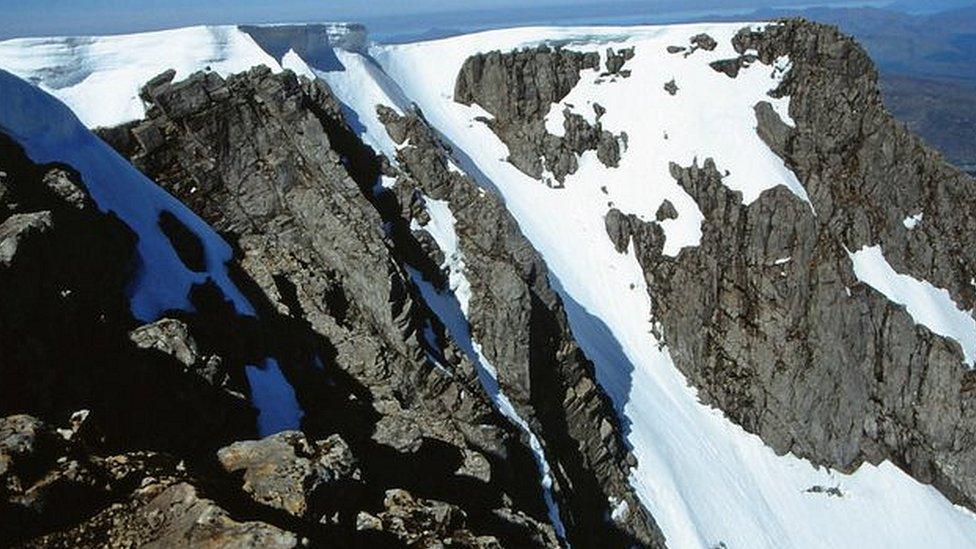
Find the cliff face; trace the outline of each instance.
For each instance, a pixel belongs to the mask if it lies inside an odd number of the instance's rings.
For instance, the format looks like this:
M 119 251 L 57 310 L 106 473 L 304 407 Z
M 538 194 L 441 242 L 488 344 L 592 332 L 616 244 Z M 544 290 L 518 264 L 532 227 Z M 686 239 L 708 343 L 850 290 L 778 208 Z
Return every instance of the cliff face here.
M 705 399 L 781 453 L 790 452 L 842 470 L 853 470 L 864 461 L 891 460 L 923 482 L 932 483 L 947 496 L 972 508 L 976 500 L 973 399 L 974 377 L 956 340 L 933 333 L 885 296 L 857 279 L 851 253 L 877 245 L 894 270 L 944 289 L 963 312 L 974 308 L 973 180 L 947 164 L 887 113 L 879 97 L 874 68 L 862 49 L 832 28 L 799 21 L 788 21 L 759 32 L 741 31 L 733 43 L 742 56 L 715 69 L 750 61 L 749 54 L 768 65 L 786 54 L 793 64 L 774 96 L 789 95 L 791 127 L 763 103 L 756 105 L 757 133 L 798 177 L 809 195 L 809 205 L 782 187 L 769 190 L 749 205 L 721 183 L 723 177 L 710 160 L 690 166 L 672 165 L 672 175 L 703 212 L 701 245 L 683 249 L 675 259 L 662 254 L 664 235 L 658 226 L 614 210 L 607 218 L 608 233 L 622 252 L 632 239 L 643 268 L 655 314 L 676 365 L 687 375 Z
M 626 136 L 616 136 L 602 129 L 599 120 L 603 113 L 599 104 L 594 104 L 595 124 L 568 109 L 563 113 L 565 136 L 556 136 L 547 131 L 545 120 L 552 105 L 560 102 L 579 83 L 581 70 L 600 70 L 600 55 L 594 52 L 584 53 L 544 45 L 536 48 L 505 53 L 495 52 L 473 56 L 466 61 L 458 76 L 454 94 L 455 100 L 466 105 L 478 104 L 495 118 L 482 120 L 505 142 L 510 152 L 508 160 L 521 171 L 552 186 L 561 185 L 567 176 L 578 170 L 578 156 L 587 151 L 596 151 L 600 160 L 608 167 L 616 166 L 620 156 L 621 141 L 626 144 Z M 633 56 L 633 49 L 616 55 L 611 48 L 604 76 L 616 78 L 626 60 Z

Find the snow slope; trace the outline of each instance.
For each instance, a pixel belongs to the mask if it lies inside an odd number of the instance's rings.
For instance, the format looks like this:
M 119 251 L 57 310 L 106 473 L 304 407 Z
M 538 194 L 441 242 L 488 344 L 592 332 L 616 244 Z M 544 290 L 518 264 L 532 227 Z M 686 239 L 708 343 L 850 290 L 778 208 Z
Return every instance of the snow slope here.
M 144 107 L 138 96 L 139 89 L 151 78 L 171 68 L 177 71 L 176 79 L 182 79 L 194 72 L 208 68 L 224 75 L 239 73 L 257 65 L 265 65 L 280 71 L 278 63 L 255 43 L 251 37 L 234 26 L 199 26 L 151 33 L 95 37 L 24 38 L 0 42 L 0 67 L 41 87 L 69 106 L 88 127 L 111 126 L 145 117 Z
M 920 547 L 976 547 L 976 519 L 931 488 L 920 484 L 889 463 L 863 466 L 852 476 L 816 467 L 792 456 L 778 457 L 758 439 L 727 420 L 719 411 L 704 406 L 649 331 L 650 305 L 640 268 L 632 253 L 618 255 L 604 232 L 604 217 L 611 205 L 650 220 L 665 197 L 677 206 L 678 220 L 664 222 L 668 254 L 699 242 L 701 213 L 668 174 L 668 161 L 686 165 L 712 156 L 720 171 L 729 170 L 724 184 L 743 193 L 744 201 L 754 200 L 763 189 L 783 184 L 803 200 L 806 194 L 796 179 L 756 136 L 753 106 L 760 100 L 770 101 L 787 123 L 788 98 L 773 100 L 766 95 L 789 64 L 781 59 L 776 68 L 755 64 L 733 80 L 707 67 L 709 61 L 734 56 L 729 40 L 742 24 L 628 28 L 528 28 L 488 32 L 423 43 L 373 47 L 372 56 L 409 99 L 416 102 L 457 151 L 457 163 L 501 194 L 526 235 L 543 255 L 564 298 L 575 335 L 597 367 L 599 379 L 631 426 L 628 438 L 639 461 L 631 480 L 673 547 Z M 563 189 L 551 189 L 523 174 L 505 161 L 507 149 L 476 117 L 487 113 L 453 102 L 454 80 L 465 58 L 478 52 L 534 45 L 543 41 L 560 42 L 580 51 L 603 51 L 608 47 L 635 47 L 636 57 L 625 66 L 633 71 L 632 78 L 596 84 L 597 73 L 587 74 L 565 101 L 583 115 L 594 100 L 607 108 L 603 127 L 615 133 L 626 131 L 630 142 L 618 169 L 606 169 L 588 152 Z M 699 51 L 688 57 L 666 54 L 667 45 L 684 45 L 697 32 L 707 32 L 721 42 L 716 52 Z M 680 91 L 671 97 L 662 86 L 674 77 Z M 842 497 L 808 489 L 839 487 Z M 372 115 L 365 109 L 358 113 L 363 120 Z
M 213 281 L 234 305 L 239 315 L 256 316 L 253 307 L 229 278 L 226 265 L 233 255 L 230 247 L 200 218 L 142 174 L 104 142 L 84 127 L 67 106 L 38 88 L 0 69 L 0 130 L 17 140 L 34 163 L 62 162 L 77 170 L 100 211 L 114 213 L 137 235 L 136 256 L 137 268 L 128 290 L 132 315 L 144 322 L 153 322 L 169 309 L 193 311 L 189 296 L 192 285 Z M 298 426 L 301 412 L 293 390 L 274 361 L 269 359 L 263 367 L 249 366 L 247 372 L 252 391 L 252 401 L 259 410 L 259 432 L 268 433 Z M 204 248 L 206 272 L 193 272 L 183 264 L 169 240 L 159 228 L 158 222 L 161 212 L 170 212 L 199 238 Z M 259 398 L 270 393 L 276 398 Z

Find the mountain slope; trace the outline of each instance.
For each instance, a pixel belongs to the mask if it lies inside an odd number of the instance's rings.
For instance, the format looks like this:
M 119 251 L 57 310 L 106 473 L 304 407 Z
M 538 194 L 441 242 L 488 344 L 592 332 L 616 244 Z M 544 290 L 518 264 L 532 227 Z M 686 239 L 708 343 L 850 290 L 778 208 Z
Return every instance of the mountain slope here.
M 170 126 L 171 146 L 187 154 L 165 157 L 167 141 L 153 141 L 159 162 L 190 206 L 199 206 L 224 233 L 222 237 L 87 130 L 57 100 L 5 72 L 0 80 L 6 102 L 0 114 L 0 129 L 12 145 L 4 155 L 3 176 L 26 177 L 40 167 L 15 168 L 17 142 L 27 146 L 23 165 L 57 161 L 77 175 L 75 183 L 130 237 L 131 246 L 115 252 L 108 237 L 95 232 L 94 242 L 114 253 L 82 260 L 107 262 L 108 276 L 72 281 L 74 253 L 61 253 L 33 235 L 46 227 L 44 211 L 21 213 L 20 189 L 40 188 L 38 181 L 22 181 L 4 196 L 15 212 L 3 225 L 5 290 L 39 287 L 23 301 L 6 300 L 0 335 L 5 380 L 4 415 L 29 411 L 52 423 L 8 417 L 1 428 L 4 484 L 0 525 L 11 541 L 47 532 L 40 545 L 71 543 L 73 539 L 173 543 L 180 539 L 235 539 L 243 525 L 217 519 L 228 512 L 275 525 L 285 547 L 304 539 L 316 545 L 408 542 L 432 537 L 457 539 L 464 546 L 557 544 L 544 510 L 535 463 L 515 428 L 495 412 L 478 386 L 473 366 L 451 342 L 406 277 L 398 252 L 384 241 L 380 217 L 341 161 L 343 121 L 326 88 L 259 68 L 228 81 L 204 73 L 153 97 L 161 103 L 158 116 L 200 115 L 218 124 L 185 136 Z M 90 425 L 105 424 L 105 434 L 62 449 L 38 436 L 82 407 L 92 408 Z M 63 320 L 69 330 L 42 329 L 44 318 L 65 315 L 63 301 L 75 293 L 98 296 L 123 310 L 82 309 Z M 174 497 L 193 504 L 168 530 L 137 525 Z M 244 163 L 220 162 L 214 173 L 210 148 L 227 145 L 204 132 L 230 132 L 250 145 L 230 148 Z M 20 347 L 18 316 L 41 319 L 30 325 L 31 353 Z M 104 491 L 95 479 L 117 474 L 102 464 L 135 463 Z M 286 146 L 273 138 L 302 125 L 305 137 Z M 304 431 L 226 446 L 229 442 L 299 427 Z M 159 474 L 131 456 L 137 449 L 161 464 Z M 72 225 L 49 236 L 70 246 Z M 197 533 L 196 510 L 216 521 Z M 275 169 L 249 172 L 258 158 Z M 92 331 L 90 343 L 73 336 L 79 329 Z M 68 514 L 52 503 L 75 500 Z M 84 467 L 62 459 L 66 454 L 85 461 Z M 241 393 L 258 411 L 256 422 Z M 341 131 L 331 142 L 325 128 Z
M 712 157 L 723 172 L 722 185 L 741 192 L 745 203 L 756 200 L 763 190 L 779 185 L 803 189 L 755 132 L 754 104 L 769 101 L 784 119 L 788 97 L 777 100 L 768 95 L 789 66 L 786 59 L 771 66 L 756 62 L 732 79 L 712 69 L 708 62 L 739 58 L 730 40 L 742 25 L 673 27 L 661 29 L 530 29 L 488 33 L 427 43 L 375 48 L 371 53 L 467 163 L 460 163 L 498 189 L 528 237 L 544 256 L 568 304 L 575 335 L 629 424 L 629 439 L 639 460 L 634 483 L 671 544 L 678 546 L 726 544 L 812 546 L 849 543 L 911 546 L 937 535 L 959 536 L 948 544 L 970 544 L 971 519 L 929 488 L 920 486 L 890 464 L 863 465 L 851 476 L 823 470 L 789 456 L 780 457 L 701 404 L 674 368 L 667 351 L 657 346 L 649 303 L 644 300 L 643 273 L 630 254 L 620 256 L 606 238 L 603 217 L 615 206 L 650 221 L 666 197 L 678 211 L 677 220 L 662 219 L 664 253 L 669 256 L 698 241 L 699 211 L 671 176 L 670 161 L 686 165 Z M 610 78 L 583 71 L 583 81 L 562 101 L 583 115 L 595 101 L 607 110 L 600 122 L 612 132 L 626 132 L 629 140 L 618 169 L 606 169 L 584 152 L 578 173 L 567 177 L 564 189 L 550 189 L 505 162 L 509 151 L 479 118 L 486 112 L 454 102 L 455 81 L 468 56 L 487 50 L 532 47 L 544 39 L 581 51 L 635 47 L 635 57 L 623 66 L 632 70 L 630 78 Z M 703 30 L 719 42 L 715 52 L 667 53 L 667 46 L 690 47 L 689 38 Z M 949 521 L 936 529 L 915 520 L 928 511 Z M 838 487 L 850 497 L 834 498 L 818 493 L 817 487 Z M 673 97 L 664 87 L 673 78 L 678 89 Z M 563 106 L 554 106 L 549 116 L 558 115 Z M 737 500 L 734 510 L 725 504 Z
M 877 98 L 870 62 L 852 42 L 821 26 L 794 22 L 766 27 L 736 24 L 659 27 L 510 29 L 423 43 L 365 47 L 359 27 L 218 28 L 171 31 L 224 37 L 241 47 L 220 48 L 221 67 L 269 66 L 225 78 L 207 68 L 214 54 L 204 49 L 137 92 L 151 75 L 119 72 L 116 61 L 157 57 L 145 35 L 90 41 L 109 50 L 72 49 L 72 39 L 55 39 L 56 60 L 35 40 L 0 43 L 0 64 L 28 78 L 92 69 L 83 80 L 49 89 L 92 125 L 125 124 L 99 134 L 231 241 L 230 280 L 256 305 L 257 330 L 206 298 L 182 317 L 205 346 L 231 358 L 232 372 L 270 356 L 294 392 L 303 429 L 318 440 L 338 431 L 362 465 L 369 512 L 384 526 L 395 511 L 377 505 L 379 492 L 407 482 L 411 491 L 464 509 L 470 529 L 510 543 L 553 543 L 545 518 L 576 547 L 662 543 L 675 547 L 974 546 L 976 520 L 954 501 L 969 504 L 969 354 L 976 338 L 958 319 L 972 320 L 968 215 L 969 179 L 946 166 L 888 118 Z M 115 88 L 105 105 L 71 101 L 111 75 Z M 339 515 L 339 527 L 360 527 L 355 503 Z M 210 248 L 215 234 L 185 220 Z M 59 149 L 47 159 L 86 163 Z M 492 424 L 489 440 L 471 433 Z M 405 467 L 404 459 L 424 461 L 422 469 Z M 315 542 L 332 526 L 314 526 Z M 261 402 L 252 376 L 251 403 Z

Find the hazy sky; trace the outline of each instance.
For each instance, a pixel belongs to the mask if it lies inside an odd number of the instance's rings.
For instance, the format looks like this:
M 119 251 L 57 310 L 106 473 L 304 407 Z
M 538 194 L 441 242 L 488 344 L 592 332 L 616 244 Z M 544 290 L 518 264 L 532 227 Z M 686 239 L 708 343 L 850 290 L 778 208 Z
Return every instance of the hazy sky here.
M 495 12 L 513 12 L 513 21 L 517 22 L 516 12 L 530 10 L 536 13 L 550 8 L 555 16 L 572 13 L 577 6 L 588 5 L 587 13 L 597 13 L 605 6 L 609 9 L 659 10 L 666 11 L 750 8 L 775 5 L 858 3 L 850 0 L 561 0 L 0 0 L 0 38 L 15 36 L 99 34 L 142 31 L 197 24 L 355 20 L 364 21 L 378 17 L 403 16 L 415 25 L 423 21 L 423 14 L 491 9 Z M 961 0 L 919 0 L 919 4 Z
M 69 33 L 76 29 L 80 32 L 118 32 L 203 23 L 270 22 L 319 20 L 324 21 L 359 19 L 379 13 L 393 15 L 486 8 L 504 8 L 524 4 L 524 0 L 349 0 L 0 0 L 0 35 Z M 532 4 L 543 5 L 583 3 L 591 0 L 533 0 Z

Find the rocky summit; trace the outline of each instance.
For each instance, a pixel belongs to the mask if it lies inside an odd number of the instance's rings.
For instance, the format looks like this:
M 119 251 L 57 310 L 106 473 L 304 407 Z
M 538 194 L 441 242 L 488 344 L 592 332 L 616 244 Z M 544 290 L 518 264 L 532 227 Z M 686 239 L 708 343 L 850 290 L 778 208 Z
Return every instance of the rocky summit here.
M 653 27 L 508 29 L 407 44 L 375 44 L 358 24 L 199 27 L 108 38 L 26 39 L 0 42 L 0 477 L 0 545 L 15 547 L 711 547 L 976 547 L 976 316 L 976 181 L 947 163 L 885 109 L 872 61 L 856 42 L 833 28 L 798 19 L 772 22 Z

